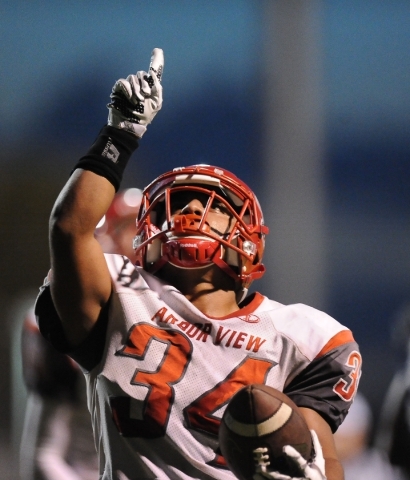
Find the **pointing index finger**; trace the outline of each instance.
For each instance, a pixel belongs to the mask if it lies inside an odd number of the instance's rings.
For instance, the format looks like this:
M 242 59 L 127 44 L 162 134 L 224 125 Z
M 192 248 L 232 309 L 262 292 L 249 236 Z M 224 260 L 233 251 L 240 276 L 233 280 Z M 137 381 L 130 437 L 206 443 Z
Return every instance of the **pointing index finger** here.
M 160 81 L 161 81 L 163 73 L 164 65 L 164 57 L 163 50 L 159 48 L 154 48 L 152 52 L 152 54 L 149 69 L 149 74 L 153 71 L 158 79 Z

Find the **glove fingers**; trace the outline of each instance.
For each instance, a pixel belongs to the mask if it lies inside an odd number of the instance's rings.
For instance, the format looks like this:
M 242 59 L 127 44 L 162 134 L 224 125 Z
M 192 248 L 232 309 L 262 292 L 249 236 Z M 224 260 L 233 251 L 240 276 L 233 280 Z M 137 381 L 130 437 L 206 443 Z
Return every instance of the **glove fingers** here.
M 326 480 L 325 471 L 325 465 L 321 446 L 317 435 L 315 431 L 311 429 L 311 433 L 315 456 L 313 463 L 309 463 L 296 449 L 289 445 L 283 446 L 283 451 L 296 466 L 303 472 L 302 477 L 290 477 L 281 473 L 276 471 L 262 472 L 256 472 L 253 476 L 253 480 L 264 480 L 268 479 L 281 480 L 300 480 L 304 479 L 311 480 Z
M 314 450 L 315 452 L 316 458 L 320 458 L 323 459 L 323 455 L 321 446 L 317 435 L 315 431 L 314 430 L 310 430 L 312 438 Z
M 162 106 L 162 92 L 159 93 L 161 94 L 154 95 L 149 99 L 150 105 L 151 110 L 155 111 L 156 110 L 160 110 Z
M 129 82 L 131 90 L 131 95 L 130 100 L 133 104 L 137 104 L 144 101 L 144 98 L 140 92 L 140 84 L 138 79 L 136 75 L 130 75 L 127 77 L 127 81 Z
M 137 72 L 137 76 L 139 83 L 140 89 L 140 93 L 145 97 L 149 97 L 151 94 L 151 87 L 149 84 L 149 78 L 147 72 L 143 71 L 139 71 Z
M 133 92 L 132 93 L 132 88 L 128 80 L 130 78 L 129 77 L 126 79 L 120 79 L 116 81 L 112 90 L 112 93 L 117 94 L 119 93 L 123 95 L 129 100 L 131 100 Z
M 152 52 L 151 60 L 149 69 L 149 73 L 151 76 L 154 72 L 157 77 L 159 81 L 161 81 L 164 65 L 164 57 L 163 50 L 158 48 L 154 48 Z
M 151 77 L 153 82 L 153 86 L 151 90 L 151 95 L 158 98 L 158 100 L 162 105 L 162 86 L 157 76 L 154 72 L 151 72 Z
M 292 447 L 288 445 L 287 445 L 283 447 L 283 449 L 284 453 L 292 459 L 297 465 L 303 469 L 305 468 L 308 463 L 306 459 L 295 449 Z
M 136 74 L 130 75 L 125 79 L 119 79 L 114 85 L 111 95 L 111 103 L 108 104 L 109 112 L 108 124 L 117 128 L 126 130 L 141 138 L 145 131 L 146 127 L 150 123 L 162 106 L 162 87 L 160 83 L 160 79 L 162 75 L 164 62 L 162 49 L 154 49 L 152 54 L 149 72 L 139 71 Z
M 149 85 L 153 85 L 150 87 L 150 92 L 148 102 L 149 100 L 151 110 L 155 111 L 160 109 L 162 105 L 162 87 L 155 73 L 151 72 L 149 79 Z
M 291 461 L 295 462 L 304 473 L 304 478 L 311 480 L 326 480 L 325 471 L 325 464 L 321 447 L 319 440 L 316 433 L 312 429 L 311 431 L 312 439 L 315 453 L 315 457 L 312 463 L 310 463 L 303 458 L 303 456 L 292 447 L 288 445 L 282 448 L 284 452 L 291 460 Z
M 315 455 L 314 463 L 318 466 L 321 471 L 324 472 L 325 470 L 325 463 L 321 446 L 317 435 L 315 431 L 314 430 L 310 430 L 312 438 Z

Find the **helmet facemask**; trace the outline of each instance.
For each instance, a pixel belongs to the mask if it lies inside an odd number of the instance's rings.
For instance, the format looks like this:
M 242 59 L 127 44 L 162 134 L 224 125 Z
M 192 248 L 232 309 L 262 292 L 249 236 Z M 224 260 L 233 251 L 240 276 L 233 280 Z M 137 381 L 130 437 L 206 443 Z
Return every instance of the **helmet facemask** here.
M 264 237 L 268 230 L 263 224 L 263 220 L 258 201 L 250 189 L 232 174 L 213 167 L 198 165 L 190 167 L 182 167 L 159 177 L 144 190 L 143 199 L 137 221 L 137 234 L 134 243 L 138 264 L 151 273 L 157 272 L 164 264 L 169 263 L 181 269 L 196 269 L 215 264 L 239 283 L 239 289 L 247 289 L 253 280 L 262 276 L 265 268 L 261 263 L 264 245 Z M 222 233 L 214 229 L 208 220 L 210 211 L 217 206 L 230 216 L 229 228 Z M 202 211 L 183 211 L 185 194 L 202 199 Z

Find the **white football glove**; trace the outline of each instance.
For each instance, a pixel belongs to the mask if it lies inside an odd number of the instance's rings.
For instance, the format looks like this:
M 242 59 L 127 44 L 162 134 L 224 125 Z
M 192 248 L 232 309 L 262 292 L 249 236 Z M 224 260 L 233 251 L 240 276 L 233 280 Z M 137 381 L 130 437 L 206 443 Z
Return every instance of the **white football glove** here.
M 315 431 L 311 429 L 313 444 L 315 455 L 312 462 L 308 462 L 303 458 L 301 454 L 292 447 L 288 445 L 282 448 L 285 454 L 300 468 L 303 473 L 303 477 L 292 477 L 273 471 L 266 471 L 266 466 L 260 467 L 258 472 L 253 475 L 253 480 L 313 480 L 326 480 L 325 469 L 325 463 L 321 446 Z
M 163 100 L 161 80 L 164 66 L 164 57 L 162 49 L 155 48 L 152 53 L 150 65 L 148 73 L 144 71 L 139 71 L 134 75 L 130 75 L 125 79 L 120 79 L 114 84 L 110 97 L 112 101 L 107 106 L 109 110 L 108 125 L 112 126 L 119 129 L 123 129 L 141 138 L 145 132 L 148 124 L 150 124 L 157 113 L 161 109 Z

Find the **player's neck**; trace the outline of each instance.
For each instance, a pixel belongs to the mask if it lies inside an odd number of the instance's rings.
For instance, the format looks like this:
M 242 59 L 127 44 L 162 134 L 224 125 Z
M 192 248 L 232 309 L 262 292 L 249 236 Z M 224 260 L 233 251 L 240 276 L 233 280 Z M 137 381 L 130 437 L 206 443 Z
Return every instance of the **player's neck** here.
M 214 265 L 203 269 L 180 269 L 168 264 L 159 273 L 161 278 L 174 286 L 197 308 L 203 313 L 211 317 L 223 317 L 239 310 L 236 299 L 235 286 L 234 280 Z
M 198 288 L 197 291 L 193 291 L 185 295 L 188 300 L 190 300 L 193 305 L 206 315 L 210 317 L 219 318 L 224 317 L 238 310 L 239 310 L 236 300 L 235 292 L 231 290 L 227 291 L 220 289 L 216 290 L 208 287 L 210 286 L 205 284 L 204 288 Z

